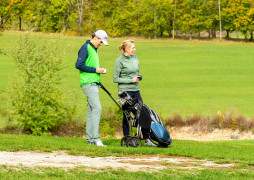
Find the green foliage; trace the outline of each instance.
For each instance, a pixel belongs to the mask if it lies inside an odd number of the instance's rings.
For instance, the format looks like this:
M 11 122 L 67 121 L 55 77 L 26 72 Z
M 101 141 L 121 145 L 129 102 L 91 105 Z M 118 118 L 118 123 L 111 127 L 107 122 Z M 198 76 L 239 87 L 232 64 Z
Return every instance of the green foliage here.
M 0 119 L 3 120 L 5 119 L 7 122 L 10 121 L 11 117 L 10 118 L 10 114 L 9 112 L 3 104 L 4 104 L 5 99 L 3 95 L 3 91 L 0 90 Z M 4 123 L 4 121 L 3 121 L 0 123 Z
M 249 32 L 253 32 L 254 30 L 254 2 L 251 0 L 246 0 L 242 1 L 236 0 L 232 0 L 227 3 L 225 8 L 223 10 L 223 16 L 225 20 L 225 27 L 226 29 L 231 31 L 233 30 L 237 30 L 241 32 L 245 35 L 245 39 L 247 39 L 247 33 Z
M 3 102 L 2 91 L 0 91 L 0 116 L 1 116 L 3 111 L 2 102 Z
M 102 114 L 100 124 L 100 135 L 104 137 L 114 137 L 116 134 L 117 131 L 118 133 L 121 128 L 122 130 L 122 118 L 123 114 L 121 110 L 117 107 L 113 108 L 108 108 L 102 112 Z
M 52 40 L 43 40 L 39 37 L 32 37 L 27 34 L 25 37 L 20 38 L 19 42 L 14 54 L 14 59 L 17 70 L 14 75 L 9 87 L 10 99 L 14 111 L 13 115 L 21 124 L 22 128 L 33 135 L 48 135 L 50 129 L 57 126 L 63 122 L 68 121 L 74 113 L 75 107 L 70 107 L 65 103 L 63 94 L 59 86 L 62 84 L 63 75 L 61 73 L 64 67 L 62 59 L 63 57 L 63 53 L 58 51 L 59 43 Z
M 178 34 L 187 34 L 198 33 L 205 31 L 209 32 L 209 36 L 217 37 L 215 32 L 220 29 L 219 24 L 219 0 L 209 0 L 131 0 L 120 1 L 112 0 L 95 0 L 91 1 L 85 0 L 40 0 L 36 1 L 18 0 L 2 0 L 0 4 L 0 26 L 9 29 L 18 29 L 18 24 L 20 29 L 22 23 L 22 29 L 46 32 L 62 32 L 71 34 L 71 32 L 81 35 L 93 33 L 96 29 L 104 29 L 112 36 L 137 35 L 153 38 L 159 36 L 171 36 L 173 29 L 174 21 L 175 25 L 174 31 Z M 253 0 L 220 0 L 221 10 L 222 29 L 231 32 L 236 30 L 242 32 L 247 39 L 247 34 L 254 32 L 254 22 L 253 18 L 254 10 L 254 4 Z
M 3 29 L 0 25 L 0 36 L 2 36 L 2 31 Z M 0 56 L 3 52 L 3 51 L 0 47 Z

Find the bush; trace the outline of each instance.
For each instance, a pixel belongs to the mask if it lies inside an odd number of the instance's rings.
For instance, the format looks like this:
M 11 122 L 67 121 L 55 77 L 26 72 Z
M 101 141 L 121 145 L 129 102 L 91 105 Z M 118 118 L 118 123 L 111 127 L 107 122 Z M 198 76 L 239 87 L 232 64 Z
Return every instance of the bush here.
M 10 99 L 14 112 L 12 116 L 17 119 L 21 126 L 28 134 L 39 135 L 49 135 L 50 129 L 60 125 L 60 124 L 69 120 L 75 111 L 75 107 L 72 108 L 65 103 L 63 93 L 59 87 L 62 83 L 63 77 L 61 73 L 64 68 L 62 59 L 63 57 L 63 53 L 59 52 L 59 41 L 56 42 L 52 40 L 43 40 L 39 37 L 36 36 L 32 38 L 28 33 L 25 37 L 20 38 L 19 42 L 14 54 L 14 61 L 17 68 L 14 77 L 9 86 Z
M 190 117 L 185 120 L 179 115 L 175 114 L 173 118 L 168 117 L 164 119 L 163 120 L 163 121 L 166 126 L 175 127 L 193 126 L 201 131 L 211 131 L 215 128 L 222 129 L 229 129 L 243 131 L 250 131 L 254 132 L 254 120 L 252 119 L 247 119 L 242 116 L 235 117 L 231 114 L 227 115 L 226 113 L 219 113 L 217 116 L 213 117 L 208 117 L 194 116 L 194 115 Z
M 3 111 L 2 104 L 3 100 L 2 95 L 2 91 L 0 91 L 0 115 L 2 115 Z
M 112 107 L 114 108 L 108 108 L 103 111 L 101 116 L 100 125 L 100 135 L 102 135 L 104 137 L 114 137 L 118 131 L 122 131 L 122 118 L 123 114 L 121 110 L 117 107 Z
M 110 107 L 105 109 L 104 109 L 101 115 L 100 128 L 100 136 L 104 137 L 114 137 L 118 134 L 122 134 L 122 111 L 117 107 Z M 51 130 L 51 132 L 53 136 L 70 137 L 84 137 L 86 134 L 86 125 L 85 121 L 80 122 L 76 121 L 72 121 L 63 124 L 60 126 Z
M 3 103 L 4 105 L 3 101 L 4 103 L 5 99 L 2 94 L 3 92 L 4 91 L 0 91 L 0 119 L 4 121 L 6 121 L 4 120 L 10 121 L 11 117 L 10 118 L 10 114 L 7 108 L 5 107 L 4 107 Z

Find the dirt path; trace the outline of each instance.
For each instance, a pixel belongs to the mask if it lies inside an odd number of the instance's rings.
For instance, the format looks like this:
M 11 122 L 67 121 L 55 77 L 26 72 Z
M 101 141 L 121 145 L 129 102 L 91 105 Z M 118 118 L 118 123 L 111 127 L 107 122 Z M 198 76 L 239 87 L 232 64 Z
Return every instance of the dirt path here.
M 217 164 L 211 161 L 200 160 L 189 158 L 180 157 L 160 156 L 143 156 L 115 157 L 112 156 L 108 157 L 95 157 L 79 156 L 75 156 L 69 155 L 63 152 L 46 153 L 26 152 L 6 152 L 0 151 L 0 165 L 3 165 L 15 167 L 19 166 L 35 168 L 33 167 L 50 167 L 67 168 L 84 167 L 88 170 L 103 169 L 107 168 L 118 169 L 122 168 L 128 171 L 155 171 L 161 169 L 170 167 L 185 168 L 191 169 L 193 168 L 197 169 L 208 168 L 230 168 L 234 164 Z

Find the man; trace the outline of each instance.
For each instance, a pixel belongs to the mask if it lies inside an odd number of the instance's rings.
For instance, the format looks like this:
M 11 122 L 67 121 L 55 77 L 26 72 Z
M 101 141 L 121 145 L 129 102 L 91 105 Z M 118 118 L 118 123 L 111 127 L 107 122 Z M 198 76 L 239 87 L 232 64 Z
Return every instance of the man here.
M 80 85 L 82 89 L 86 95 L 88 104 L 87 103 L 88 109 L 86 123 L 86 130 L 87 144 L 95 145 L 100 146 L 106 146 L 102 142 L 99 137 L 99 127 L 101 112 L 101 106 L 99 98 L 99 87 L 97 83 L 101 82 L 100 81 L 100 74 L 105 73 L 106 69 L 100 68 L 99 62 L 99 58 L 98 54 L 97 49 L 104 44 L 108 46 L 107 39 L 108 37 L 106 32 L 102 30 L 98 30 L 92 35 L 92 39 L 89 41 L 88 39 L 86 42 L 80 49 L 78 53 L 78 58 L 76 62 L 76 68 L 80 70 Z

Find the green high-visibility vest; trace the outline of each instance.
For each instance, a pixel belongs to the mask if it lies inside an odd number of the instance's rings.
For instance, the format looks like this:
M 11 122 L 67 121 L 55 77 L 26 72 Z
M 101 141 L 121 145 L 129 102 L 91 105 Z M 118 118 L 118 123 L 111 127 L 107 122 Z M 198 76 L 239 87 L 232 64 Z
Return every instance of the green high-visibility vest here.
M 85 62 L 85 65 L 88 66 L 96 68 L 99 68 L 99 58 L 98 53 L 95 48 L 88 44 L 87 46 L 88 56 Z M 88 84 L 97 82 L 98 84 L 100 81 L 100 74 L 98 73 L 92 73 L 84 72 L 80 70 L 80 85 L 81 87 Z

